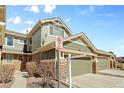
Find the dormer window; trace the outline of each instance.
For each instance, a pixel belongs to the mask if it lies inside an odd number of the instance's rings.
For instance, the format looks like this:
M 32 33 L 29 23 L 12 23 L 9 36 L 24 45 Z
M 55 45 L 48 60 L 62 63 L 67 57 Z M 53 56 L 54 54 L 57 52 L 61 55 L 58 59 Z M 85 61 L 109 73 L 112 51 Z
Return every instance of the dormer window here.
M 60 36 L 64 37 L 64 30 L 63 30 L 60 28 L 50 25 L 50 35 L 56 36 Z

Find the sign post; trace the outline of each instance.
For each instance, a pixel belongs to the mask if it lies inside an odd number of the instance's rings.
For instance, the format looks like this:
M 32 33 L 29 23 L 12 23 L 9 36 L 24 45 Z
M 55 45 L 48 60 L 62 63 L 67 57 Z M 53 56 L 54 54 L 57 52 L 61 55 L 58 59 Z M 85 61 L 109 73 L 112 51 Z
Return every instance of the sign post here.
M 60 61 L 61 51 L 63 48 L 63 38 L 60 36 L 56 36 L 56 40 L 55 44 L 56 46 L 57 56 L 58 68 L 58 89 L 60 86 Z
M 1 65 L 1 60 L 2 50 L 2 46 L 0 46 L 0 63 Z

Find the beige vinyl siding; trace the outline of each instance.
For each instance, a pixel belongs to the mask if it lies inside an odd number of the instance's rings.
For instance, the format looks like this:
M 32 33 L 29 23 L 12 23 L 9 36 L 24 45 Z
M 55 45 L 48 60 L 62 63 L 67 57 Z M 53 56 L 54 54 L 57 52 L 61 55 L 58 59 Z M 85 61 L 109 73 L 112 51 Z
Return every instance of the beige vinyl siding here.
M 3 51 L 10 51 L 23 52 L 24 48 L 24 43 L 22 44 L 21 45 L 18 41 L 19 38 L 15 38 L 13 35 L 13 46 L 9 47 L 11 46 L 7 46 L 7 37 L 5 37 L 5 43 L 3 47 Z M 24 38 L 23 40 L 25 40 Z

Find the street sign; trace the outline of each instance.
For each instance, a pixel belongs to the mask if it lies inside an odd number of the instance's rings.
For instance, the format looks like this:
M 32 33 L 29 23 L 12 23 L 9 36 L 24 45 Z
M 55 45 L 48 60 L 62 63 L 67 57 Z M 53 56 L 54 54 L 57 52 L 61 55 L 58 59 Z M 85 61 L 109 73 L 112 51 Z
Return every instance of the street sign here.
M 57 56 L 58 70 L 58 89 L 60 86 L 60 62 L 61 62 L 60 58 L 61 54 L 61 50 L 63 49 L 63 38 L 61 36 L 57 36 L 56 35 L 55 46 L 57 52 Z
M 56 50 L 61 51 L 63 48 L 63 38 L 60 36 L 56 36 L 56 43 L 55 41 L 56 45 L 55 43 L 56 47 Z

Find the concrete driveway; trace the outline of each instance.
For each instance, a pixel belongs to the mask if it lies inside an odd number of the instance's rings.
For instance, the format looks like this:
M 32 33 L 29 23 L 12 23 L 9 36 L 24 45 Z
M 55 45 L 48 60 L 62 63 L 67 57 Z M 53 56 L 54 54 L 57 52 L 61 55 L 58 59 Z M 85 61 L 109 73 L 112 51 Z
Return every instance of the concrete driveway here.
M 72 77 L 72 84 L 74 87 L 85 88 L 107 88 L 120 87 L 124 87 L 124 70 L 103 70 L 101 71 L 97 74 L 87 74 L 78 76 Z

